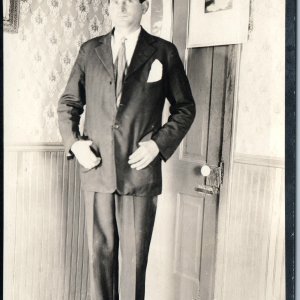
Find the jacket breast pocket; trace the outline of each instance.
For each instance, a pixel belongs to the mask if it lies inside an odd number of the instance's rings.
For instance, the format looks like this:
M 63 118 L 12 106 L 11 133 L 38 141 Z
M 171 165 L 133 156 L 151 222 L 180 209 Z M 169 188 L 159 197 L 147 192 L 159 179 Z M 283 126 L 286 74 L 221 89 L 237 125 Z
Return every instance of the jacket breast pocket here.
M 162 86 L 163 88 L 162 80 L 158 80 L 160 81 L 152 82 L 148 82 L 144 84 L 144 92 L 148 94 L 148 96 L 150 92 L 150 96 L 155 95 L 156 97 L 159 96 L 160 93 L 162 93 Z
M 148 81 L 144 84 L 147 86 L 154 86 L 162 83 L 162 79 L 158 79 L 160 80 L 152 81 Z

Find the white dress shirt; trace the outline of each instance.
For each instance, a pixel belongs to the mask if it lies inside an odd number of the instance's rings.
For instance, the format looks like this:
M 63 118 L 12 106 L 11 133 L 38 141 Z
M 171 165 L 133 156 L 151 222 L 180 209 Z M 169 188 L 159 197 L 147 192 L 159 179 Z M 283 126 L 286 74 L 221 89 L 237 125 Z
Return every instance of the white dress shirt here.
M 141 31 L 141 27 L 140 26 L 137 30 L 129 34 L 125 37 L 125 44 L 126 56 L 127 66 L 129 66 L 135 49 L 140 32 Z M 123 37 L 122 35 L 121 37 L 115 29 L 111 39 L 111 44 L 113 59 L 114 64 L 121 44 L 121 40 Z

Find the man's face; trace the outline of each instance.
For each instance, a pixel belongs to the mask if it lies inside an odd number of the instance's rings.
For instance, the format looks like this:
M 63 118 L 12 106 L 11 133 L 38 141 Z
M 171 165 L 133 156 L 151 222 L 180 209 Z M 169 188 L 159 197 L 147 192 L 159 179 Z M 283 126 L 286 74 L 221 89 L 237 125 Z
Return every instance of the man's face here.
M 142 3 L 138 0 L 110 0 L 109 11 L 112 22 L 116 27 L 125 28 L 135 28 L 139 26 L 141 21 L 142 15 L 145 14 L 148 8 L 148 2 L 147 0 Z

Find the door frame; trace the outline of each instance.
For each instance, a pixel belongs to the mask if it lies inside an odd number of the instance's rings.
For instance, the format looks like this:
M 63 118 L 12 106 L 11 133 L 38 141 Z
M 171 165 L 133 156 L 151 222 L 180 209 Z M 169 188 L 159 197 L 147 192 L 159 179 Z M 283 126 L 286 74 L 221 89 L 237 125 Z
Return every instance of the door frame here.
M 236 45 L 231 45 L 230 47 L 235 53 L 232 57 L 231 55 L 233 67 L 235 71 L 231 76 L 227 77 L 226 84 L 226 97 L 229 101 L 225 102 L 224 124 L 223 131 L 223 135 L 222 158 L 224 162 L 224 170 L 223 183 L 220 188 L 218 216 L 216 249 L 215 270 L 215 276 L 214 295 L 215 299 L 221 300 L 222 298 L 224 282 L 224 272 L 226 265 L 226 247 L 227 249 L 226 241 L 228 233 L 228 229 L 231 207 L 230 201 L 232 192 L 231 188 L 232 184 L 234 155 L 236 142 L 237 121 L 238 109 L 238 96 L 239 82 L 240 64 L 242 48 L 241 44 Z

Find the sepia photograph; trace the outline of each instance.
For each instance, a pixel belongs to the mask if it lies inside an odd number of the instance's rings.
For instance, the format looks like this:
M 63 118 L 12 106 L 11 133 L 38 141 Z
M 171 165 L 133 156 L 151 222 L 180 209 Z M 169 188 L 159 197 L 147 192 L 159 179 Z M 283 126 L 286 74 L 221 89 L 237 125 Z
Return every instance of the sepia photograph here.
M 4 0 L 3 5 L 3 37 L 4 217 L 3 282 L 4 300 L 284 300 L 288 294 L 286 287 L 285 149 L 286 1 L 279 0 L 45 0 Z

